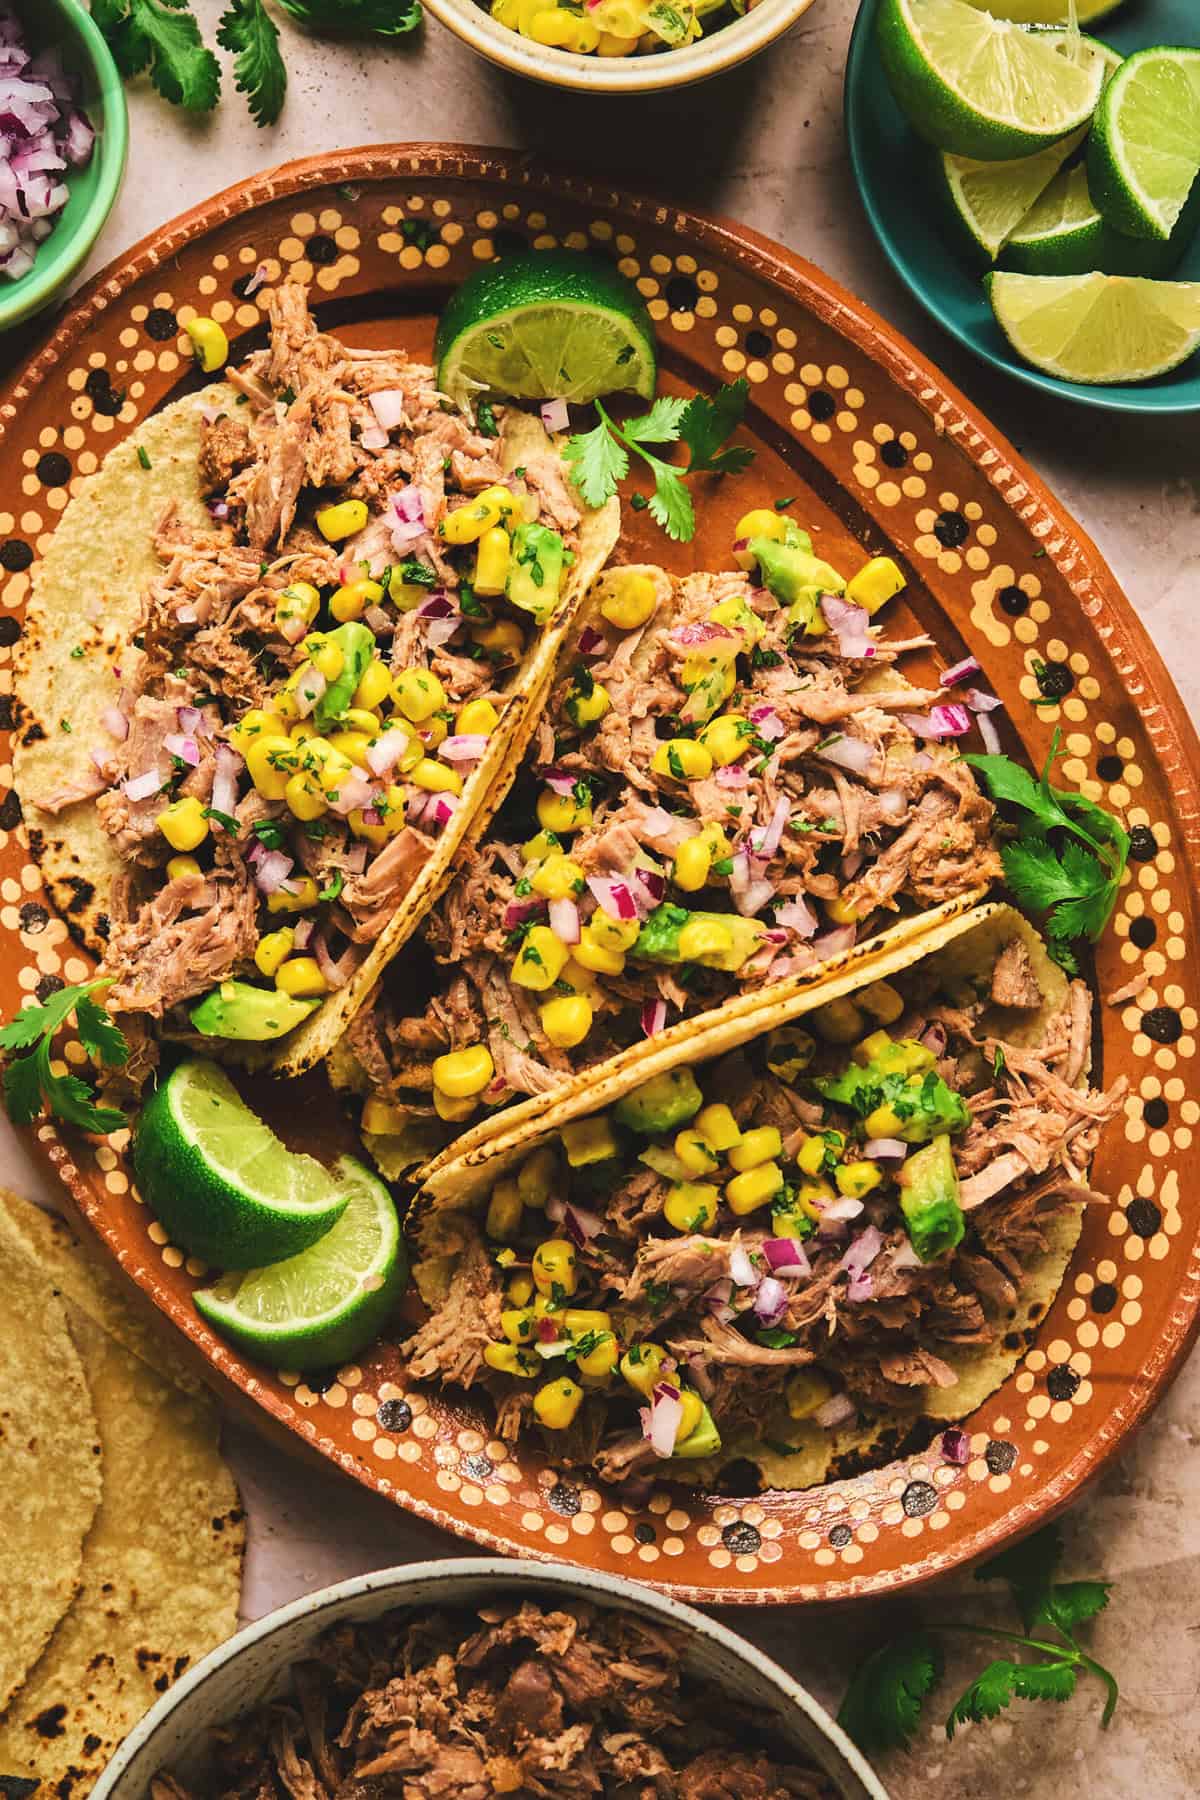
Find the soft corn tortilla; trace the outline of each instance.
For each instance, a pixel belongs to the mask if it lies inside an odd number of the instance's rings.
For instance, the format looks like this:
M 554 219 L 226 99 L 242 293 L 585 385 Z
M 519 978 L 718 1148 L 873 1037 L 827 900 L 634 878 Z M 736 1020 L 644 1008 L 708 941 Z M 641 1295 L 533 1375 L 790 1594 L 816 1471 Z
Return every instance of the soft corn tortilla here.
M 88 1378 L 100 1439 L 86 1445 L 99 1506 L 83 1544 L 78 1590 L 0 1722 L 0 1767 L 10 1779 L 33 1781 L 30 1800 L 87 1792 L 131 1727 L 179 1674 L 236 1629 L 245 1530 L 236 1486 L 219 1453 L 217 1412 L 209 1398 L 185 1393 L 151 1366 L 135 1315 L 124 1300 L 94 1281 L 77 1248 L 56 1235 L 50 1255 L 57 1268 L 53 1278 L 23 1254 L 24 1244 L 46 1242 L 36 1222 L 26 1238 L 32 1210 L 6 1196 L 0 1215 L 0 1244 L 10 1296 L 17 1271 L 47 1313 L 64 1313 Z M 31 1584 L 51 1560 L 40 1553 L 27 1556 L 9 1587 L 27 1606 Z M 58 1514 L 70 1506 L 71 1487 L 63 1480 L 40 1488 L 41 1512 Z M 54 1288 L 80 1295 L 78 1303 L 57 1299 Z M 67 1419 L 82 1444 L 78 1417 Z M 142 1349 L 126 1347 L 132 1336 Z
M 94 474 L 84 479 L 61 517 L 46 555 L 36 568 L 15 677 L 21 724 L 14 747 L 14 775 L 33 852 L 51 897 L 79 940 L 98 957 L 103 954 L 111 892 L 130 868 L 116 852 L 89 798 L 50 813 L 43 803 L 95 777 L 91 750 L 112 745 L 103 715 L 119 702 L 121 656 L 139 624 L 143 593 L 163 569 L 151 542 L 152 527 L 172 503 L 182 525 L 201 531 L 212 526 L 197 479 L 204 413 L 229 410 L 237 397 L 230 385 L 219 383 L 169 405 L 113 450 Z M 513 778 L 536 723 L 536 700 L 545 690 L 574 612 L 615 546 L 621 523 L 616 498 L 582 518 L 579 550 L 555 616 L 510 682 L 508 705 L 465 789 L 463 799 L 403 903 L 351 980 L 270 1052 L 228 1040 L 221 1051 L 229 1059 L 271 1065 L 285 1075 L 299 1074 L 327 1055 L 382 973 L 449 881 L 478 809 L 495 810 Z M 512 413 L 505 422 L 499 460 L 508 472 L 549 445 L 543 426 L 531 415 Z
M 496 1180 L 515 1170 L 541 1143 L 554 1140 L 565 1123 L 607 1109 L 646 1081 L 683 1064 L 710 1063 L 865 986 L 900 974 L 927 959 L 937 964 L 939 985 L 965 984 L 992 966 L 1003 947 L 1018 936 L 1027 948 L 1043 998 L 1043 1007 L 1027 1015 L 996 1007 L 980 1021 L 1012 1043 L 1036 1047 L 1066 994 L 1067 979 L 1032 926 L 1010 906 L 991 904 L 927 925 L 918 942 L 876 939 L 868 956 L 849 955 L 838 972 L 783 1001 L 774 993 L 764 1001 L 697 1034 L 693 1026 L 669 1045 L 670 1031 L 653 1041 L 653 1047 L 616 1061 L 603 1076 L 542 1111 L 541 1119 L 466 1147 L 456 1145 L 421 1171 L 414 1216 L 424 1252 L 412 1271 L 420 1293 L 431 1304 L 443 1295 L 456 1259 L 455 1217 L 482 1209 Z M 991 1345 L 938 1350 L 960 1379 L 954 1388 L 922 1390 L 922 1410 L 913 1416 L 867 1418 L 839 1431 L 821 1431 L 807 1420 L 795 1421 L 782 1409 L 764 1421 L 760 1432 L 730 1439 L 716 1459 L 676 1465 L 673 1475 L 690 1485 L 710 1486 L 722 1469 L 742 1460 L 756 1465 L 765 1488 L 805 1489 L 901 1453 L 906 1438 L 921 1419 L 947 1424 L 969 1416 L 1007 1379 L 1033 1339 L 1062 1284 L 1082 1228 L 1084 1207 L 1073 1205 L 1047 1222 L 1048 1250 L 1029 1265 L 1017 1306 L 998 1320 L 998 1335 Z M 389 1139 L 369 1146 L 377 1156 Z

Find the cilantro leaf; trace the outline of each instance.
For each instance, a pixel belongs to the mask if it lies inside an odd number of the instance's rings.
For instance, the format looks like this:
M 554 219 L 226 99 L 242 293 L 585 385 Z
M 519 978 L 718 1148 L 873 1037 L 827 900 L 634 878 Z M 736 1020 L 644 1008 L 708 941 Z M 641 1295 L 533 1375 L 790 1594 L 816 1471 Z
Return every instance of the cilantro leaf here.
M 412 31 L 422 20 L 421 0 L 278 0 L 279 4 L 292 16 L 315 31 L 329 31 L 341 34 L 375 34 L 383 36 L 396 36 Z
M 59 1077 L 52 1077 L 46 1093 L 52 1112 L 61 1119 L 83 1130 L 100 1134 L 106 1134 L 124 1127 L 129 1121 L 119 1109 L 97 1105 L 93 1090 L 86 1081 L 72 1073 Z
M 748 380 L 743 377 L 732 383 L 723 385 L 711 398 L 698 394 L 689 402 L 681 420 L 679 435 L 691 451 L 690 471 L 697 472 L 715 467 L 714 458 L 744 417 L 749 390 Z M 744 466 L 754 452 L 749 452 L 739 466 Z
M 279 31 L 267 13 L 262 0 L 232 0 L 219 21 L 216 35 L 219 46 L 236 53 L 234 65 L 235 84 L 239 92 L 246 94 L 251 115 L 260 127 L 274 124 L 280 115 L 286 95 L 287 74 L 279 48 Z
M 0 1052 L 36 1045 L 44 1038 L 51 1038 L 76 1008 L 80 1001 L 98 988 L 109 984 L 104 981 L 62 987 L 44 1003 L 23 1009 L 6 1025 L 0 1029 Z
M 44 1103 L 55 1116 L 91 1132 L 108 1133 L 128 1123 L 119 1109 L 97 1106 L 92 1088 L 75 1074 L 56 1075 L 51 1068 L 51 1045 L 55 1034 L 74 1010 L 81 1043 L 91 1054 L 109 1067 L 125 1063 L 130 1050 L 123 1033 L 91 995 L 96 988 L 110 985 L 103 980 L 61 989 L 44 1004 L 26 1009 L 0 1031 L 0 1051 L 28 1050 L 28 1054 L 10 1059 L 4 1071 L 3 1088 L 6 1108 L 15 1124 L 29 1124 L 41 1114 Z
M 1063 1543 L 1057 1528 L 1049 1525 L 983 1563 L 974 1573 L 977 1581 L 1004 1581 L 1011 1587 L 1026 1630 L 1030 1631 L 1039 1618 L 1041 1605 L 1051 1587 L 1062 1557 Z
M 1107 1607 L 1112 1583 L 1090 1580 L 1081 1581 L 1054 1584 L 1044 1611 L 1040 1609 L 1035 1623 L 1044 1619 L 1068 1635 L 1079 1625 L 1088 1621 Z
M 84 992 L 78 998 L 75 1008 L 76 1025 L 80 1041 L 86 1051 L 105 1066 L 121 1066 L 127 1061 L 130 1053 L 128 1041 L 120 1028 L 111 1018 L 105 1008 Z
M 220 94 L 220 68 L 213 53 L 205 46 L 198 25 L 185 0 L 96 0 L 92 15 L 109 44 L 121 74 L 127 77 L 147 71 L 156 90 L 168 101 L 199 113 L 213 109 Z
M 868 1752 L 907 1747 L 919 1726 L 922 1703 L 941 1678 L 944 1663 L 939 1645 L 931 1635 L 920 1630 L 886 1643 L 865 1660 L 853 1677 L 837 1716 L 838 1722 L 859 1747 Z
M 6 1109 L 12 1122 L 17 1125 L 28 1125 L 41 1114 L 43 1107 L 43 1096 L 38 1054 L 14 1060 L 4 1068 L 3 1086 Z
M 1037 1699 L 1061 1703 L 1071 1698 L 1075 1692 L 1078 1676 L 1078 1667 L 1072 1662 L 1065 1659 L 1061 1661 L 1034 1662 L 1014 1665 L 1012 1680 L 1013 1692 L 1020 1698 Z
M 1021 1663 L 1001 1659 L 988 1665 L 957 1701 L 946 1722 L 946 1736 L 952 1740 L 958 1726 L 967 1722 L 979 1722 L 994 1718 L 1009 1705 L 1014 1697 L 1064 1702 L 1075 1693 L 1078 1675 L 1078 1664 L 1065 1658 L 1061 1660 Z
M 590 432 L 572 436 L 565 445 L 564 456 L 573 469 L 572 478 L 589 507 L 598 508 L 616 493 L 618 484 L 629 471 L 629 457 L 627 451 L 610 430 L 607 416 L 602 413 L 601 423 Z
M 636 443 L 669 443 L 679 438 L 681 422 L 692 402 L 680 397 L 664 396 L 655 400 L 646 414 L 625 424 L 622 428 L 623 436 Z
M 651 515 L 673 541 L 689 541 L 695 533 L 695 516 L 691 498 L 681 474 L 669 464 L 646 455 L 655 475 L 655 491 L 649 502 Z

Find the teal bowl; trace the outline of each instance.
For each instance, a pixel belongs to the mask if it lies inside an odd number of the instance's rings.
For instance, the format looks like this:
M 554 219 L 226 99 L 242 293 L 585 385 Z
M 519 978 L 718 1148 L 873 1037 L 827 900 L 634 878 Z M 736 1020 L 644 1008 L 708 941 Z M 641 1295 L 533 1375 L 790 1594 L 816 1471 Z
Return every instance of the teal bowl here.
M 80 103 L 98 134 L 88 166 L 65 173 L 70 196 L 49 237 L 39 247 L 33 267 L 17 280 L 0 279 L 0 331 L 8 329 L 47 305 L 75 276 L 86 260 L 112 208 L 123 177 L 128 147 L 128 117 L 121 77 L 97 26 L 77 0 L 15 0 L 14 8 L 23 23 L 31 49 L 53 46 L 61 51 L 65 68 L 78 82 Z
M 1175 371 L 1146 384 L 1090 386 L 1063 381 L 1034 369 L 1017 357 L 995 322 L 979 274 L 951 237 L 929 182 L 926 148 L 909 128 L 893 98 L 876 52 L 874 26 L 878 0 L 862 0 L 849 52 L 844 93 L 846 129 L 852 169 L 869 222 L 894 269 L 919 302 L 948 333 L 989 364 L 1034 387 L 1104 410 L 1134 413 L 1181 414 L 1200 409 L 1200 354 Z M 1200 45 L 1200 6 L 1196 0 L 1128 0 L 1091 32 L 1123 54 L 1155 44 Z M 1200 281 L 1200 235 L 1196 236 L 1174 278 Z

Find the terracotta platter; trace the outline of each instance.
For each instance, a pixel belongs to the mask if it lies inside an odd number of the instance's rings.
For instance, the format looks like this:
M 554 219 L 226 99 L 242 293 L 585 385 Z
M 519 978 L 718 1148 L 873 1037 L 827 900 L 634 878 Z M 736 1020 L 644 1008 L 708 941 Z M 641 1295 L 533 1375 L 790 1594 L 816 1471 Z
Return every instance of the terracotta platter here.
M 508 247 L 564 245 L 613 257 L 638 284 L 658 325 L 667 387 L 690 390 L 743 374 L 750 383 L 749 434 L 760 450 L 753 474 L 699 495 L 702 526 L 693 545 L 668 550 L 675 569 L 727 566 L 732 519 L 746 507 L 785 495 L 828 561 L 853 567 L 859 550 L 890 552 L 910 571 L 911 610 L 949 663 L 970 647 L 1004 704 L 1008 747 L 1040 765 L 1056 728 L 1066 750 L 1059 775 L 1125 817 L 1134 852 L 1113 924 L 1095 956 L 1099 996 L 1146 976 L 1136 1000 L 1097 1007 L 1102 1078 L 1130 1078 L 1125 1114 L 1105 1136 L 1094 1181 L 1114 1202 L 1092 1208 L 1065 1287 L 1010 1381 L 970 1420 L 971 1461 L 956 1467 L 933 1452 L 807 1495 L 657 1491 L 636 1514 L 596 1487 L 494 1441 L 484 1416 L 406 1387 L 396 1349 L 386 1345 L 317 1385 L 247 1364 L 207 1332 L 188 1300 L 203 1267 L 184 1260 L 140 1202 L 127 1173 L 127 1132 L 90 1144 L 43 1123 L 35 1139 L 114 1258 L 206 1357 L 215 1379 L 352 1476 L 403 1506 L 479 1543 L 636 1575 L 705 1600 L 832 1600 L 926 1580 L 1060 1509 L 1145 1415 L 1189 1345 L 1200 1303 L 1200 1225 L 1184 1204 L 1200 1107 L 1196 1060 L 1200 784 L 1196 741 L 1158 659 L 1097 551 L 1010 448 L 916 352 L 820 272 L 755 234 L 539 170 L 502 154 L 400 145 L 295 164 L 232 189 L 146 240 L 90 288 L 0 402 L 0 719 L 12 726 L 9 670 L 33 567 L 78 480 L 144 416 L 195 382 L 182 326 L 194 311 L 223 321 L 238 357 L 262 339 L 262 294 L 280 279 L 312 283 L 322 324 L 357 342 L 428 348 L 434 315 L 452 283 Z M 0 1010 L 89 973 L 65 919 L 46 907 L 4 749 L 0 780 Z M 308 1085 L 272 1097 L 275 1122 L 328 1142 L 348 1130 L 332 1103 Z M 626 507 L 626 552 L 660 558 L 669 548 L 644 515 Z

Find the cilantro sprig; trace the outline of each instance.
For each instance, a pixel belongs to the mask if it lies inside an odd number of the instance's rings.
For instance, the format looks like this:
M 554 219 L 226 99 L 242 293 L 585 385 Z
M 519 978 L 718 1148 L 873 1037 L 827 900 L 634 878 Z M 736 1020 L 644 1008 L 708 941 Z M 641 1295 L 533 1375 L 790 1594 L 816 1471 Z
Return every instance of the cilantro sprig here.
M 219 46 L 235 53 L 234 76 L 237 89 L 246 95 L 250 113 L 259 126 L 272 125 L 278 120 L 286 97 L 287 73 L 280 50 L 278 29 L 267 13 L 262 0 L 232 0 L 219 20 L 216 35 Z
M 944 1726 L 950 1740 L 961 1725 L 996 1718 L 1015 1698 L 1064 1702 L 1074 1696 L 1080 1674 L 1091 1674 L 1103 1684 L 1106 1695 L 1101 1724 L 1109 1726 L 1120 1694 L 1116 1677 L 1082 1648 L 1075 1633 L 1107 1606 L 1111 1584 L 1100 1581 L 1056 1581 L 1063 1545 L 1056 1529 L 1049 1527 L 979 1567 L 976 1580 L 1007 1582 L 1022 1620 L 1024 1633 L 943 1620 L 886 1642 L 866 1659 L 852 1678 L 837 1720 L 861 1748 L 869 1752 L 909 1747 L 919 1727 L 923 1704 L 944 1676 L 944 1655 L 938 1634 L 963 1633 L 1009 1645 L 1022 1656 L 1007 1655 L 990 1662 L 952 1705 Z
M 196 113 L 208 111 L 216 105 L 220 91 L 220 67 L 213 53 L 206 46 L 187 0 L 93 0 L 92 16 L 107 41 L 121 74 L 127 78 L 146 72 L 161 97 Z
M 1080 794 L 1051 786 L 1049 776 L 1059 754 L 1060 733 L 1056 731 L 1040 778 L 1006 756 L 970 754 L 963 758 L 980 774 L 993 800 L 1014 806 L 1019 812 L 1016 839 L 1000 847 L 1006 878 L 1015 898 L 1029 910 L 1045 914 L 1045 929 L 1069 965 L 1074 959 L 1069 947 L 1073 939 L 1098 940 L 1115 906 L 1129 851 L 1129 836 L 1117 818 Z
M 0 1051 L 8 1058 L 3 1076 L 4 1101 L 11 1120 L 18 1125 L 30 1124 L 48 1106 L 51 1114 L 84 1130 L 104 1134 L 122 1128 L 128 1121 L 119 1109 L 97 1105 L 94 1090 L 83 1078 L 71 1073 L 56 1075 L 51 1068 L 51 1047 L 56 1034 L 73 1012 L 79 1040 L 92 1059 L 105 1067 L 117 1067 L 128 1061 L 129 1047 L 126 1037 L 92 993 L 111 984 L 106 979 L 62 988 L 43 1004 L 25 1009 L 0 1030 Z
M 629 470 L 631 452 L 642 459 L 654 476 L 655 490 L 647 504 L 654 519 L 674 541 L 689 541 L 695 533 L 695 511 L 686 483 L 690 476 L 701 473 L 727 474 L 742 471 L 755 456 L 749 446 L 722 447 L 744 417 L 749 385 L 744 378 L 721 387 L 712 398 L 698 394 L 689 399 L 671 396 L 658 397 L 643 416 L 617 424 L 599 401 L 596 405 L 601 421 L 591 432 L 573 435 L 563 453 L 572 467 L 572 479 L 589 507 L 600 507 L 611 497 Z M 682 466 L 666 461 L 645 447 L 649 444 L 661 446 L 681 442 L 689 450 L 689 461 Z

